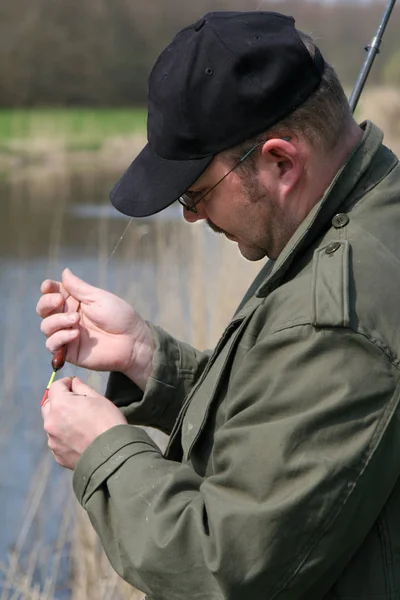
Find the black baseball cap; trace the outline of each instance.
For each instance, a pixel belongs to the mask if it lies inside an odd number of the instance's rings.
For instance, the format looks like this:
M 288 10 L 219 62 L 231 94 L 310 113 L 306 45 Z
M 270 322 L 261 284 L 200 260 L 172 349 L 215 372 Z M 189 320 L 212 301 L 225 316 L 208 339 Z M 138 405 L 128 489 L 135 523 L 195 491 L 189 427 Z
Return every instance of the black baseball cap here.
M 318 49 L 313 59 L 296 31 L 294 18 L 273 12 L 254 11 L 250 12 L 212 12 L 178 33 L 170 45 L 161 53 L 150 75 L 148 85 L 148 143 L 111 191 L 111 202 L 122 213 L 136 217 L 148 216 L 163 210 L 175 201 L 197 180 L 218 153 L 241 143 L 251 137 L 267 130 L 301 105 L 319 87 L 324 69 L 324 61 Z

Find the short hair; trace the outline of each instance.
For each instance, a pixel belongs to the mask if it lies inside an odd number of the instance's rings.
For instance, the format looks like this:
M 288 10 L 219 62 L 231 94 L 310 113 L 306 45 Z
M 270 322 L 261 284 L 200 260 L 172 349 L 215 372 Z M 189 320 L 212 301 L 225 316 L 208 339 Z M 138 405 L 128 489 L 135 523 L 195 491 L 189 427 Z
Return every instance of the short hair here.
M 334 149 L 340 141 L 346 127 L 352 121 L 352 113 L 346 96 L 335 70 L 329 63 L 325 63 L 325 67 L 321 82 L 318 88 L 305 102 L 286 117 L 274 125 L 269 129 L 222 153 L 230 161 L 238 161 L 252 146 L 270 137 L 283 137 L 295 133 L 304 138 L 314 147 L 326 152 Z M 316 43 L 310 35 L 298 31 L 299 36 L 313 58 L 316 50 Z M 243 164 L 243 168 L 246 169 L 246 165 L 254 167 L 254 156 L 252 155 Z

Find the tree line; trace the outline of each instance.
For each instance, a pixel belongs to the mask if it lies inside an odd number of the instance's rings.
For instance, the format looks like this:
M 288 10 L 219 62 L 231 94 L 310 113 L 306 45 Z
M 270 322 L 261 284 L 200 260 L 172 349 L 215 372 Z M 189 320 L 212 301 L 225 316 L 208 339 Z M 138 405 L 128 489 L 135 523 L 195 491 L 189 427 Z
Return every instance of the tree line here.
M 327 4 L 311 0 L 283 0 L 279 2 L 270 0 L 197 0 L 193 2 L 180 0 L 47 0 L 0 0 L 0 106 L 107 106 L 139 105 L 146 102 L 148 74 L 157 56 L 179 29 L 196 20 L 206 12 L 218 10 L 274 10 L 295 16 L 298 28 L 314 35 L 326 58 L 337 70 L 344 84 L 350 86 L 354 83 L 365 56 L 364 47 L 375 34 L 385 3 L 349 4 L 343 0 Z M 400 82 L 400 58 L 397 32 L 400 24 L 400 11 L 395 10 L 385 36 L 383 50 L 374 67 L 370 82 L 377 83 Z

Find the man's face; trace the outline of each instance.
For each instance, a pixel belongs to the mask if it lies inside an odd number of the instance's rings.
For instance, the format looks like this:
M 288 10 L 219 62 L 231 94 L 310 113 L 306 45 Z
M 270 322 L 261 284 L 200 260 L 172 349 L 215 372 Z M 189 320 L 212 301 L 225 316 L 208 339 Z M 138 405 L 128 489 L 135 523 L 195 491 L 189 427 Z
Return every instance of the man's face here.
M 266 257 L 276 259 L 299 225 L 283 207 L 280 196 L 279 182 L 272 176 L 261 177 L 259 172 L 255 169 L 247 169 L 243 171 L 235 170 L 197 205 L 197 213 L 193 213 L 183 209 L 184 218 L 191 223 L 201 220 L 205 220 L 210 228 L 217 233 L 223 234 L 230 240 L 236 242 L 242 255 L 250 261 L 257 261 Z M 221 159 L 216 158 L 190 189 L 195 192 L 203 194 L 217 182 L 229 169 L 229 165 Z

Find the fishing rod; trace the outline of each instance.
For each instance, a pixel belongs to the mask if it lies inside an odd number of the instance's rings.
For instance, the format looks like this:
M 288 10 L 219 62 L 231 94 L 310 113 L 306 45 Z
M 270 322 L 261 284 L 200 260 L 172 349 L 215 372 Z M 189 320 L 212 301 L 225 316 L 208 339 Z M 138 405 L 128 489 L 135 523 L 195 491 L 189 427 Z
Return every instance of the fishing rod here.
M 388 2 L 384 12 L 376 34 L 370 45 L 366 46 L 367 55 L 357 80 L 353 91 L 349 100 L 350 108 L 354 114 L 357 104 L 365 85 L 367 79 L 376 56 L 380 51 L 380 47 L 385 30 L 392 13 L 394 7 L 396 3 L 396 0 L 388 0 Z

